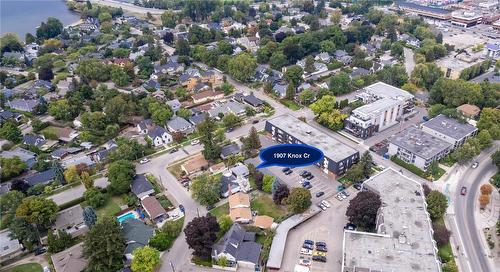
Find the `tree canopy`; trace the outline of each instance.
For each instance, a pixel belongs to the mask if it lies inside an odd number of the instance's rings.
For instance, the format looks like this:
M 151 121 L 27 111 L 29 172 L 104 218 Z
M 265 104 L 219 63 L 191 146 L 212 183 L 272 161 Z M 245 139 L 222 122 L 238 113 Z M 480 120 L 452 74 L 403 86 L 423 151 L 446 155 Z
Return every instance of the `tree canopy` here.
M 210 215 L 195 218 L 190 222 L 189 222 L 184 230 L 186 237 L 186 241 L 190 248 L 194 250 L 193 255 L 203 259 L 210 259 L 213 244 L 217 241 L 217 233 L 219 232 L 220 228 L 216 218 Z

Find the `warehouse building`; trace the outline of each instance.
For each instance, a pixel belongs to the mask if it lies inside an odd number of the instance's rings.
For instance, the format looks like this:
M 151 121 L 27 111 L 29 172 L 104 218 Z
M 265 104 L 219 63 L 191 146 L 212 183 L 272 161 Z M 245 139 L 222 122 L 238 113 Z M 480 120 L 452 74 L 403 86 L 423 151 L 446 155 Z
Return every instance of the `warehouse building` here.
M 441 264 L 437 255 L 438 250 L 434 240 L 431 220 L 426 209 L 427 205 L 422 187 L 419 183 L 401 174 L 393 169 L 389 168 L 363 182 L 363 187 L 379 195 L 383 205 L 379 208 L 376 223 L 376 233 L 345 230 L 343 242 L 342 272 L 371 271 L 441 272 Z
M 271 119 L 266 121 L 265 130 L 272 135 L 273 140 L 281 143 L 296 144 L 306 144 L 320 149 L 324 154 L 324 160 L 316 164 L 323 169 L 325 173 L 337 176 L 344 174 L 346 170 L 359 160 L 359 152 L 356 150 L 342 143 L 302 121 L 290 115 L 286 114 Z

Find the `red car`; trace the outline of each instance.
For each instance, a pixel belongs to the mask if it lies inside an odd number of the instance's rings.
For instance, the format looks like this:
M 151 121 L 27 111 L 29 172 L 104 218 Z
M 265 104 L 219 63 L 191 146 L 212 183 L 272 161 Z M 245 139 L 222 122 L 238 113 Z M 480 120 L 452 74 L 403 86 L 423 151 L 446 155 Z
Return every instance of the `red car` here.
M 467 189 L 464 185 L 461 189 L 461 195 L 466 195 Z

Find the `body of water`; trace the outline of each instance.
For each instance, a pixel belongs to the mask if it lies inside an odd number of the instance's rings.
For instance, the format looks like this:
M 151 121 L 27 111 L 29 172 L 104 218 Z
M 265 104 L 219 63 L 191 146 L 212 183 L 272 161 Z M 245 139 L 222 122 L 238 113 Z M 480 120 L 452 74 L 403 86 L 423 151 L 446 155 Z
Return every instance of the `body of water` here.
M 9 32 L 17 33 L 21 39 L 24 40 L 25 34 L 29 32 L 36 36 L 36 28 L 49 17 L 54 17 L 60 20 L 64 26 L 77 22 L 80 18 L 78 14 L 73 12 L 68 9 L 64 0 L 0 0 L 0 35 Z

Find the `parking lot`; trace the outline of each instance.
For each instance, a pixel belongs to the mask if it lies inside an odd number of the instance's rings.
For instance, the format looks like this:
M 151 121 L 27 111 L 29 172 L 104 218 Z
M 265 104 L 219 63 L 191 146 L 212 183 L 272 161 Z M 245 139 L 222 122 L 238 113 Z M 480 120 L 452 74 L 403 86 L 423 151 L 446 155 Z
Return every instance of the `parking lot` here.
M 292 169 L 293 173 L 286 175 L 282 172 L 283 167 L 268 167 L 259 170 L 264 174 L 270 174 L 277 177 L 280 180 L 285 182 L 290 188 L 297 187 L 302 187 L 300 182 L 304 179 L 299 175 L 301 171 L 305 170 L 310 172 L 315 177 L 309 181 L 312 186 L 311 191 L 313 205 L 326 198 L 333 196 L 337 191 L 337 187 L 341 184 L 326 174 L 318 167 L 314 165 Z M 262 136 L 260 137 L 262 148 L 276 144 L 278 144 L 266 137 Z M 247 163 L 251 163 L 256 166 L 260 164 L 261 161 L 258 157 L 247 160 Z M 316 197 L 316 193 L 324 191 L 324 195 L 320 197 Z
M 327 199 L 332 206 L 289 232 L 286 244 L 286 248 L 284 254 L 281 271 L 290 272 L 294 271 L 294 267 L 298 264 L 301 258 L 311 260 L 311 271 L 317 272 L 334 272 L 341 271 L 342 244 L 343 240 L 343 227 L 347 224 L 347 219 L 345 215 L 346 209 L 350 199 L 354 197 L 357 191 L 352 188 L 348 188 L 350 195 L 347 199 L 340 201 L 331 196 Z M 311 240 L 315 242 L 324 242 L 327 244 L 326 263 L 312 261 L 312 256 L 300 254 L 304 240 Z

